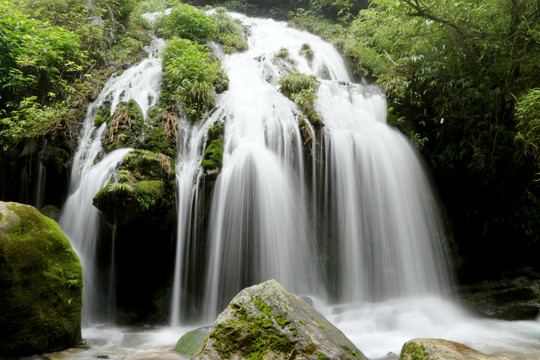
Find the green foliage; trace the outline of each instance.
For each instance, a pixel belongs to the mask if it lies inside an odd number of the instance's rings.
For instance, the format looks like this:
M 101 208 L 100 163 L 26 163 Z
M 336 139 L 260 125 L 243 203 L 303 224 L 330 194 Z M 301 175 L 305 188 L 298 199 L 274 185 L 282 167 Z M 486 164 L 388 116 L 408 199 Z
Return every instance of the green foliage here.
M 181 103 L 184 112 L 196 120 L 201 119 L 206 110 L 213 107 L 215 102 L 216 90 L 220 85 L 224 77 L 221 70 L 219 61 L 215 59 L 206 46 L 197 44 L 187 39 L 175 37 L 167 41 L 163 54 L 164 84 L 165 99 L 169 101 Z
M 518 130 L 517 139 L 523 144 L 525 154 L 533 156 L 538 164 L 540 164 L 540 88 L 533 88 L 528 90 L 518 99 L 515 112 Z
M 134 0 L 118 0 L 114 1 L 96 0 L 91 1 L 75 0 L 46 0 L 38 2 L 28 0 L 0 1 L 0 142 L 4 149 L 23 141 L 42 136 L 55 135 L 60 126 L 75 127 L 75 123 L 82 114 L 87 103 L 95 95 L 96 87 L 101 86 L 101 76 L 93 76 L 86 72 L 102 64 L 112 55 L 118 55 L 119 61 L 129 65 L 136 53 L 142 51 L 142 46 L 131 38 L 123 37 L 119 45 L 124 51 L 107 53 L 106 49 L 114 43 L 114 35 L 124 28 Z
M 302 90 L 315 91 L 318 89 L 319 85 L 315 76 L 313 75 L 308 75 L 298 72 L 293 72 L 288 75 L 284 77 L 280 78 L 281 91 L 285 96 L 289 96 L 294 93 L 298 93 L 302 91 Z
M 211 18 L 218 30 L 217 41 L 224 46 L 223 47 L 226 53 L 229 54 L 239 51 L 243 51 L 248 49 L 248 45 L 246 41 L 246 35 L 245 30 L 240 21 L 232 18 L 220 9 L 216 14 L 212 15 Z
M 513 265 L 507 260 L 509 253 L 533 246 L 537 241 L 536 229 L 540 228 L 540 211 L 536 181 L 539 168 L 537 148 L 540 144 L 537 129 L 537 87 L 540 82 L 540 45 L 538 37 L 540 10 L 537 3 L 519 0 L 455 1 L 420 2 L 409 0 L 376 0 L 373 7 L 362 11 L 352 23 L 342 48 L 349 49 L 360 73 L 375 75 L 389 96 L 390 120 L 417 141 L 434 174 L 453 219 L 457 238 L 462 251 L 469 256 L 474 252 L 501 267 Z M 505 243 L 508 238 L 519 239 L 512 247 Z M 524 216 L 516 220 L 515 211 Z M 490 255 L 484 253 L 488 246 Z M 362 52 L 357 56 L 355 48 Z
M 9 117 L 0 118 L 0 139 L 3 146 L 3 150 L 8 150 L 9 144 L 16 143 L 22 139 L 29 138 L 33 138 L 47 134 L 56 133 L 61 127 L 62 120 L 70 117 L 70 113 L 64 103 L 56 104 L 52 106 L 45 106 L 38 103 L 36 96 L 25 98 L 19 104 L 17 109 L 12 111 Z
M 297 104 L 305 117 L 309 121 L 319 129 L 322 125 L 321 120 L 314 107 L 315 101 L 317 97 L 316 93 L 319 87 L 319 84 L 315 76 L 303 74 L 298 72 L 293 72 L 286 76 L 281 78 L 280 77 L 281 92 L 286 96 Z
M 156 27 L 159 33 L 163 36 L 170 38 L 176 36 L 187 39 L 194 40 L 214 39 L 218 34 L 218 29 L 214 21 L 212 21 L 211 17 L 200 11 L 194 7 L 186 4 L 179 4 L 178 6 L 174 7 L 169 15 L 162 16 L 157 20 Z

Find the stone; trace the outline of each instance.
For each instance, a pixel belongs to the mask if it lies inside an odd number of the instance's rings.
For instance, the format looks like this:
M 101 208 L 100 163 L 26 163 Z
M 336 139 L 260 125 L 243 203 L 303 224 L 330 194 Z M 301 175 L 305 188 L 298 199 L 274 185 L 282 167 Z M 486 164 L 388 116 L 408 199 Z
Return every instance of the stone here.
M 143 150 L 133 150 L 126 155 L 120 167 L 118 177 L 111 181 L 94 196 L 93 205 L 100 210 L 108 222 L 121 225 L 137 222 L 143 219 L 162 217 L 175 210 L 175 181 L 174 160 L 164 154 Z
M 34 207 L 11 202 L 0 202 L 0 325 L 0 356 L 23 356 L 76 346 L 81 342 L 82 274 L 82 269 L 78 256 L 56 222 L 40 213 Z
M 288 292 L 275 280 L 270 280 L 260 284 L 244 289 L 233 299 L 225 310 L 218 316 L 204 345 L 193 359 L 199 360 L 206 359 L 309 359 L 317 360 L 328 359 L 367 359 L 361 352 L 344 334 L 304 301 L 298 297 Z
M 183 335 L 178 341 L 175 347 L 175 352 L 192 357 L 191 356 L 195 355 L 202 346 L 206 338 L 210 333 L 212 329 L 210 326 L 207 326 L 190 331 Z
M 473 284 L 460 286 L 456 291 L 459 299 L 465 307 L 474 313 L 480 316 L 505 320 L 535 320 L 540 313 L 540 273 L 538 273 L 532 268 L 522 268 L 503 274 L 502 278 L 497 280 L 486 280 Z
M 432 339 L 418 338 L 409 341 L 403 345 L 400 356 L 400 360 L 511 360 L 505 357 L 496 357 L 483 354 L 463 344 L 441 339 Z

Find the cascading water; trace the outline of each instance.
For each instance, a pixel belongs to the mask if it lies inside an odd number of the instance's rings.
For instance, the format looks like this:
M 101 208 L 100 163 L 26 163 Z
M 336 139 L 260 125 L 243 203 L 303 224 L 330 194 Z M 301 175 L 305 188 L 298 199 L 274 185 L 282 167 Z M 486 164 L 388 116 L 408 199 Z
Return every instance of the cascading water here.
M 103 308 L 110 309 L 110 305 L 102 302 L 110 296 L 104 294 L 107 288 L 102 286 L 103 279 L 99 279 L 99 274 L 95 271 L 96 261 L 96 245 L 99 235 L 99 212 L 93 205 L 92 201 L 97 192 L 107 184 L 121 160 L 132 149 L 119 149 L 106 154 L 100 161 L 96 161 L 103 150 L 101 142 L 106 124 L 96 127 L 94 120 L 99 109 L 105 101 L 111 101 L 110 111 L 112 115 L 120 102 L 134 99 L 139 105 L 144 115 L 148 108 L 156 103 L 159 97 L 161 82 L 161 62 L 158 56 L 158 50 L 163 44 L 163 40 L 154 38 L 151 45 L 146 49 L 149 57 L 133 67 L 124 71 L 121 75 L 112 77 L 105 85 L 99 96 L 89 107 L 86 113 L 78 149 L 74 158 L 70 186 L 70 195 L 63 207 L 62 214 L 59 222 L 64 232 L 68 236 L 81 259 L 84 277 L 83 296 L 83 319 L 86 323 L 104 320 Z
M 540 322 L 505 322 L 474 319 L 439 295 L 449 281 L 440 243 L 441 234 L 430 190 L 414 150 L 404 138 L 385 124 L 385 98 L 374 88 L 352 84 L 341 57 L 330 45 L 309 34 L 288 28 L 282 23 L 233 15 L 250 27 L 250 51 L 224 57 L 231 88 L 218 99 L 216 111 L 196 125 L 179 120 L 179 153 L 176 165 L 178 197 L 178 233 L 174 282 L 172 288 L 171 324 L 175 327 L 161 332 L 96 328 L 86 329 L 85 339 L 101 345 L 69 357 L 84 360 L 104 356 L 119 357 L 152 352 L 164 346 L 171 348 L 184 330 L 176 328 L 188 312 L 212 322 L 214 314 L 242 287 L 275 276 L 288 290 L 312 296 L 315 307 L 342 330 L 370 359 L 383 358 L 388 351 L 398 352 L 404 342 L 415 337 L 441 337 L 466 343 L 483 351 L 534 354 L 540 352 Z M 93 166 L 93 160 L 101 149 L 100 141 L 103 130 L 94 128 L 93 117 L 103 98 L 124 92 L 121 99 L 137 98 L 144 112 L 147 85 L 127 97 L 130 77 L 142 73 L 128 70 L 108 83 L 99 99 L 89 109 L 81 142 L 74 164 L 71 197 L 64 209 L 62 222 L 85 264 L 85 314 L 98 315 L 97 297 L 86 277 L 91 276 L 97 216 L 91 204 L 95 191 L 103 186 L 127 150 L 113 152 Z M 279 93 L 278 78 L 294 68 L 305 73 L 318 75 L 321 83 L 316 108 L 324 123 L 322 131 L 306 122 L 300 132 L 297 107 Z M 209 127 L 222 120 L 225 126 L 223 167 L 211 195 L 204 183 L 207 176 L 200 167 Z M 315 52 L 312 60 L 297 55 L 305 43 Z M 276 55 L 282 47 L 287 48 L 291 60 L 285 61 Z M 160 69 L 150 65 L 146 70 L 159 79 Z M 208 227 L 200 218 L 209 212 Z M 539 359 L 526 355 L 512 359 Z M 212 202 L 210 210 L 204 202 L 210 198 Z M 436 296 L 419 298 L 413 296 L 427 294 Z M 90 183 L 101 183 L 94 188 L 90 189 Z
M 214 118 L 207 119 L 207 121 L 191 125 L 186 119 L 181 118 L 178 125 L 179 143 L 176 167 L 178 224 L 174 276 L 172 291 L 171 314 L 171 326 L 178 327 L 182 316 L 182 304 L 187 302 L 186 298 L 181 298 L 182 290 L 194 294 L 190 291 L 187 276 L 195 276 L 192 271 L 196 267 L 197 241 L 200 238 L 194 221 L 197 221 L 196 216 L 202 212 L 201 180 L 202 174 L 200 167 L 204 152 L 204 145 L 206 141 L 208 128 L 214 122 Z
M 440 292 L 449 282 L 447 263 L 441 247 L 441 234 L 430 188 L 414 150 L 404 137 L 385 124 L 386 104 L 383 94 L 374 88 L 352 84 L 343 60 L 334 48 L 316 36 L 289 28 L 284 23 L 238 16 L 250 28 L 249 51 L 228 56 L 223 60 L 230 82 L 229 90 L 221 97 L 217 110 L 226 115 L 223 168 L 214 189 L 208 242 L 209 247 L 205 308 L 210 320 L 243 287 L 274 277 L 291 291 L 341 302 L 357 302 Z M 323 131 L 318 131 L 306 123 L 309 140 L 301 135 L 297 106 L 279 92 L 279 78 L 294 70 L 319 76 L 320 86 L 316 108 L 324 124 Z M 305 165 L 303 143 L 313 140 L 312 159 Z M 307 44 L 314 57 L 301 56 L 301 50 Z

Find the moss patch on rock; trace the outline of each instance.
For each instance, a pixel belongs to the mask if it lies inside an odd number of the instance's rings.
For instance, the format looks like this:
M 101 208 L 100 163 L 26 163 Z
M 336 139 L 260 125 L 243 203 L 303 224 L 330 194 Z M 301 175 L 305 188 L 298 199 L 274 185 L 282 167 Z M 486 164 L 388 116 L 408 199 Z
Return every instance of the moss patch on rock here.
M 222 166 L 224 145 L 224 123 L 218 122 L 211 126 L 208 131 L 207 146 L 202 160 L 201 165 L 207 174 L 218 173 L 220 172 Z
M 234 298 L 224 312 L 219 315 L 202 349 L 193 359 L 199 360 L 206 359 L 285 359 L 317 359 L 321 358 L 334 359 L 366 359 L 358 349 L 336 328 L 304 301 L 294 295 L 287 292 L 273 279 L 262 284 L 246 288 Z M 324 323 L 324 329 L 319 325 Z
M 105 216 L 108 221 L 120 225 L 134 221 L 143 217 L 148 219 L 158 217 L 173 210 L 175 205 L 175 182 L 174 161 L 166 155 L 145 150 L 134 150 L 126 155 L 120 167 L 117 177 L 111 181 L 94 196 L 93 203 Z
M 136 147 L 138 142 L 137 139 L 141 132 L 144 119 L 144 115 L 136 101 L 132 99 L 127 102 L 121 102 L 117 107 L 113 115 L 106 120 L 107 124 L 107 128 L 103 135 L 103 146 L 108 152 L 119 148 L 132 147 Z
M 281 92 L 291 100 L 296 103 L 302 112 L 301 120 L 307 120 L 318 130 L 322 128 L 323 124 L 315 109 L 315 101 L 317 98 L 317 91 L 319 87 L 319 83 L 315 76 L 303 74 L 299 72 L 292 72 L 288 75 L 280 78 Z
M 0 324 L 0 356 L 21 356 L 74 346 L 81 341 L 82 268 L 78 257 L 55 221 L 41 214 L 33 207 L 21 204 L 0 202 L 0 284 Z
M 175 346 L 175 351 L 179 353 L 184 355 L 191 356 L 195 355 L 202 346 L 206 338 L 209 334 L 211 329 L 210 327 L 204 327 L 202 328 L 196 329 L 186 333 L 179 339 Z

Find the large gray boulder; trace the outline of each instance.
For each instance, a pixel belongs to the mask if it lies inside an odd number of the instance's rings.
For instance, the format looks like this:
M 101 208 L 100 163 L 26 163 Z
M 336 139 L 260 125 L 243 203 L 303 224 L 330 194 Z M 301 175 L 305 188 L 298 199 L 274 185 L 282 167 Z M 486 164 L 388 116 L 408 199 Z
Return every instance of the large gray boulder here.
M 214 322 L 212 330 L 201 350 L 192 359 L 309 359 L 317 360 L 328 359 L 367 359 L 344 334 L 304 301 L 298 297 L 284 290 L 282 286 L 273 279 L 260 284 L 244 289 L 236 296 Z
M 441 339 L 431 339 L 419 338 L 411 340 L 404 344 L 400 356 L 400 360 L 510 360 L 505 357 L 494 357 L 483 354 L 463 344 L 458 343 Z
M 33 207 L 15 203 L 0 202 L 0 358 L 4 356 L 22 356 L 75 346 L 81 342 L 82 272 L 79 258 L 55 221 L 41 214 Z

